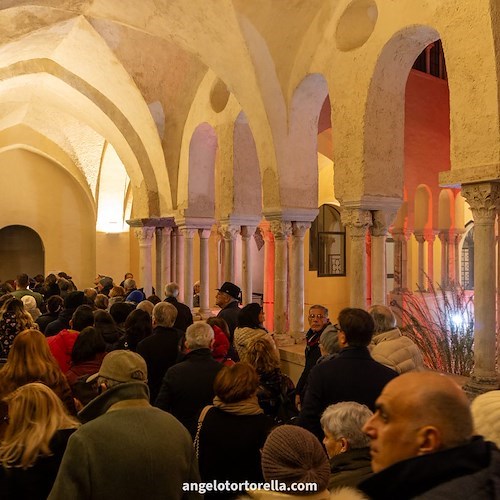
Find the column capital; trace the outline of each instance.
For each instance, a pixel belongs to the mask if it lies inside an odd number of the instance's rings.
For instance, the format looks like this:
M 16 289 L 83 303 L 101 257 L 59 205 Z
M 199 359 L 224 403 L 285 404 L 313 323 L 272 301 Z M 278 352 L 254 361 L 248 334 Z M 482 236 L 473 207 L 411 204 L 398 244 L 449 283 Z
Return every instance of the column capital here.
M 311 222 L 295 221 L 293 222 L 292 223 L 292 233 L 294 237 L 302 239 L 305 235 L 306 231 L 311 227 Z
M 181 232 L 186 239 L 193 239 L 194 237 L 194 235 L 197 230 L 198 229 L 190 227 L 184 226 L 179 227 L 179 228 Z
M 417 231 L 413 233 L 417 242 L 423 244 L 426 240 L 424 231 Z
M 372 225 L 372 213 L 368 210 L 360 209 L 358 208 L 342 207 L 341 212 L 341 223 L 350 229 L 350 234 L 352 238 L 365 238 L 367 229 Z
M 151 244 L 153 235 L 154 235 L 155 230 L 155 226 L 144 226 L 142 227 L 134 227 L 134 233 L 137 238 L 138 239 L 140 244 Z
M 500 183 L 489 182 L 484 183 L 466 184 L 462 185 L 461 193 L 468 203 L 473 214 L 475 225 L 493 224 L 500 206 Z
M 426 242 L 430 243 L 434 242 L 436 236 L 436 232 L 434 230 L 430 229 L 427 229 L 423 231 L 423 234 Z
M 221 223 L 218 229 L 222 237 L 226 240 L 234 241 L 239 233 L 241 228 L 241 226 L 236 225 L 228 223 Z
M 241 226 L 241 228 L 240 233 L 243 240 L 249 239 L 254 235 L 257 228 L 257 226 L 251 225 L 243 225 L 245 226 Z
M 290 235 L 292 231 L 292 223 L 288 221 L 278 220 L 270 220 L 270 230 L 273 235 L 275 240 L 286 240 Z
M 200 239 L 207 239 L 210 237 L 211 233 L 211 229 L 205 228 L 201 228 L 197 230 L 199 231 L 198 232 Z
M 392 239 L 393 237 L 394 241 L 399 241 L 403 242 L 408 240 L 410 236 L 410 233 L 406 230 L 401 228 L 395 229 L 393 228 L 391 231 Z
M 395 210 L 376 210 L 372 212 L 373 224 L 371 228 L 371 234 L 376 237 L 387 236 L 390 226 L 393 222 L 395 218 L 397 211 Z
M 438 237 L 443 244 L 448 242 L 449 240 L 449 231 L 447 230 L 442 230 L 438 232 Z

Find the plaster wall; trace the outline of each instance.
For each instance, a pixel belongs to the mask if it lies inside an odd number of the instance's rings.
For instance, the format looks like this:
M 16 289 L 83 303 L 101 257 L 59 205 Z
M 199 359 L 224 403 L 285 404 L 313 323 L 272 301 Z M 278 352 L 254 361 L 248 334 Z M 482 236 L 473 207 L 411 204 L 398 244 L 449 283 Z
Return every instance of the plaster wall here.
M 87 196 L 79 185 L 64 169 L 45 158 L 23 149 L 14 149 L 0 153 L 0 185 L 4 186 L 0 208 L 0 227 L 16 224 L 28 226 L 40 234 L 45 250 L 45 272 L 64 270 L 72 276 L 78 287 L 93 283 L 95 272 L 96 250 L 95 215 Z
M 96 232 L 96 273 L 110 275 L 118 285 L 123 279 L 125 273 L 130 271 L 130 264 L 131 246 L 129 240 L 129 232 L 119 233 L 112 233 Z M 93 286 L 92 283 L 84 285 L 86 286 Z

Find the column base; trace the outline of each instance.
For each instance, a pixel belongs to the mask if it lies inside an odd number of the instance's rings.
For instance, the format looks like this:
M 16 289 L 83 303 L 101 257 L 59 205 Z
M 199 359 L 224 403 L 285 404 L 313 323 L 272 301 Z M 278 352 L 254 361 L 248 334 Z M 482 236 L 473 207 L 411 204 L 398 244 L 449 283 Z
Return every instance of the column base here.
M 478 376 L 473 373 L 469 379 L 462 388 L 471 399 L 479 395 L 492 390 L 498 390 L 500 386 L 498 374 L 492 372 L 489 374 Z
M 295 344 L 295 342 L 294 338 L 290 335 L 286 333 L 274 333 L 274 339 L 277 346 L 277 347 L 293 345 Z
M 293 339 L 295 344 L 302 343 L 304 340 L 305 342 L 305 332 L 301 331 L 297 331 L 299 332 L 290 332 L 289 334 L 292 339 Z

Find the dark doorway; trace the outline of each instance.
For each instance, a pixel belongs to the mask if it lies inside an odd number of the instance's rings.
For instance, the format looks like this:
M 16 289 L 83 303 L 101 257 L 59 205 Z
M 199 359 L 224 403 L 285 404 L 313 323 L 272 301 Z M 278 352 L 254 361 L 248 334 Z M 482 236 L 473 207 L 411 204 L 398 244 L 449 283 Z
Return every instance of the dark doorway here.
M 18 274 L 25 273 L 32 277 L 38 274 L 44 274 L 44 250 L 42 241 L 38 233 L 28 227 L 20 225 L 12 225 L 0 229 L 0 280 L 3 281 L 10 279 L 15 279 Z

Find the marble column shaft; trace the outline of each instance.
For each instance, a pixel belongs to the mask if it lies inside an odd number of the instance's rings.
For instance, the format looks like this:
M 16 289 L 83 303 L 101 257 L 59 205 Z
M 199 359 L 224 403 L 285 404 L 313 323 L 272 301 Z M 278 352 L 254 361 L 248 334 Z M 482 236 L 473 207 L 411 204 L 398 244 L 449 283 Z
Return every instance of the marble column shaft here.
M 415 232 L 414 234 L 415 238 L 418 243 L 418 287 L 420 290 L 424 290 L 426 285 L 425 284 L 425 270 L 424 265 L 425 249 L 424 244 L 425 246 L 425 238 L 423 232 Z
M 289 272 L 290 276 L 289 293 L 289 331 L 293 334 L 303 334 L 304 330 L 304 237 L 306 232 L 311 226 L 311 222 L 293 222 L 292 227 L 292 235 L 290 239 L 290 259 Z
M 229 281 L 234 283 L 235 279 L 235 266 L 236 256 L 235 252 L 236 242 L 236 237 L 240 230 L 240 226 L 222 223 L 219 229 L 224 241 L 224 281 Z
M 177 263 L 176 272 L 176 281 L 179 287 L 179 295 L 178 300 L 183 303 L 185 298 L 184 281 L 185 256 L 184 247 L 184 236 L 178 227 L 176 230 L 176 265 Z
M 462 195 L 470 206 L 474 220 L 474 307 L 475 313 L 474 336 L 474 353 L 475 365 L 471 377 L 465 388 L 472 392 L 483 392 L 489 389 L 498 389 L 498 379 L 495 371 L 496 355 L 496 285 L 495 260 L 496 256 L 495 241 L 495 222 L 500 203 L 500 183 L 480 183 L 462 185 Z
M 348 233 L 350 240 L 350 262 L 349 266 L 350 284 L 350 303 L 351 307 L 356 307 L 365 309 L 367 305 L 366 286 L 367 277 L 366 274 L 366 236 L 368 228 L 372 225 L 372 215 L 370 211 L 357 208 L 343 207 L 341 214 L 342 223 L 348 228 Z
M 191 310 L 193 307 L 193 286 L 194 282 L 193 259 L 194 236 L 197 229 L 189 227 L 181 227 L 181 231 L 184 241 L 184 302 Z
M 156 260 L 157 264 L 156 271 L 156 294 L 159 298 L 163 297 L 165 285 L 171 281 L 171 239 L 172 227 L 156 227 Z
M 380 304 L 385 305 L 387 301 L 387 270 L 386 247 L 386 240 L 389 227 L 393 220 L 396 212 L 390 211 L 377 210 L 372 213 L 373 219 L 373 225 L 371 229 L 371 286 L 372 304 Z
M 439 232 L 438 236 L 441 242 L 441 288 L 447 289 L 449 284 L 448 263 L 448 248 L 449 250 L 448 242 L 449 236 L 448 231 L 443 231 Z
M 427 274 L 428 278 L 427 289 L 429 289 L 434 280 L 434 246 L 435 234 L 433 230 L 424 231 L 424 237 L 428 247 L 427 248 L 428 255 L 427 262 Z
M 203 319 L 210 316 L 210 304 L 209 275 L 209 238 L 212 230 L 204 228 L 198 230 L 200 241 L 200 313 Z
M 141 284 L 146 297 L 152 294 L 152 240 L 155 229 L 154 227 L 145 226 L 143 227 L 134 228 L 134 232 L 139 241 L 139 256 L 140 284 Z
M 271 231 L 273 233 L 275 245 L 275 256 L 274 295 L 274 332 L 277 334 L 284 334 L 287 330 L 287 288 L 288 282 L 287 278 L 288 274 L 287 240 L 291 233 L 292 226 L 290 222 L 273 220 L 269 222 Z
M 265 320 L 265 325 L 269 331 L 274 331 L 274 296 L 275 282 L 274 278 L 275 274 L 275 246 L 274 237 L 270 229 L 270 224 L 267 222 L 263 222 L 260 226 L 265 244 L 264 249 L 264 290 L 263 305 L 266 319 Z
M 247 226 L 241 226 L 242 248 L 242 297 L 243 305 L 245 305 L 252 302 L 253 291 L 252 270 L 252 259 L 251 248 L 252 238 L 256 230 L 256 226 Z

